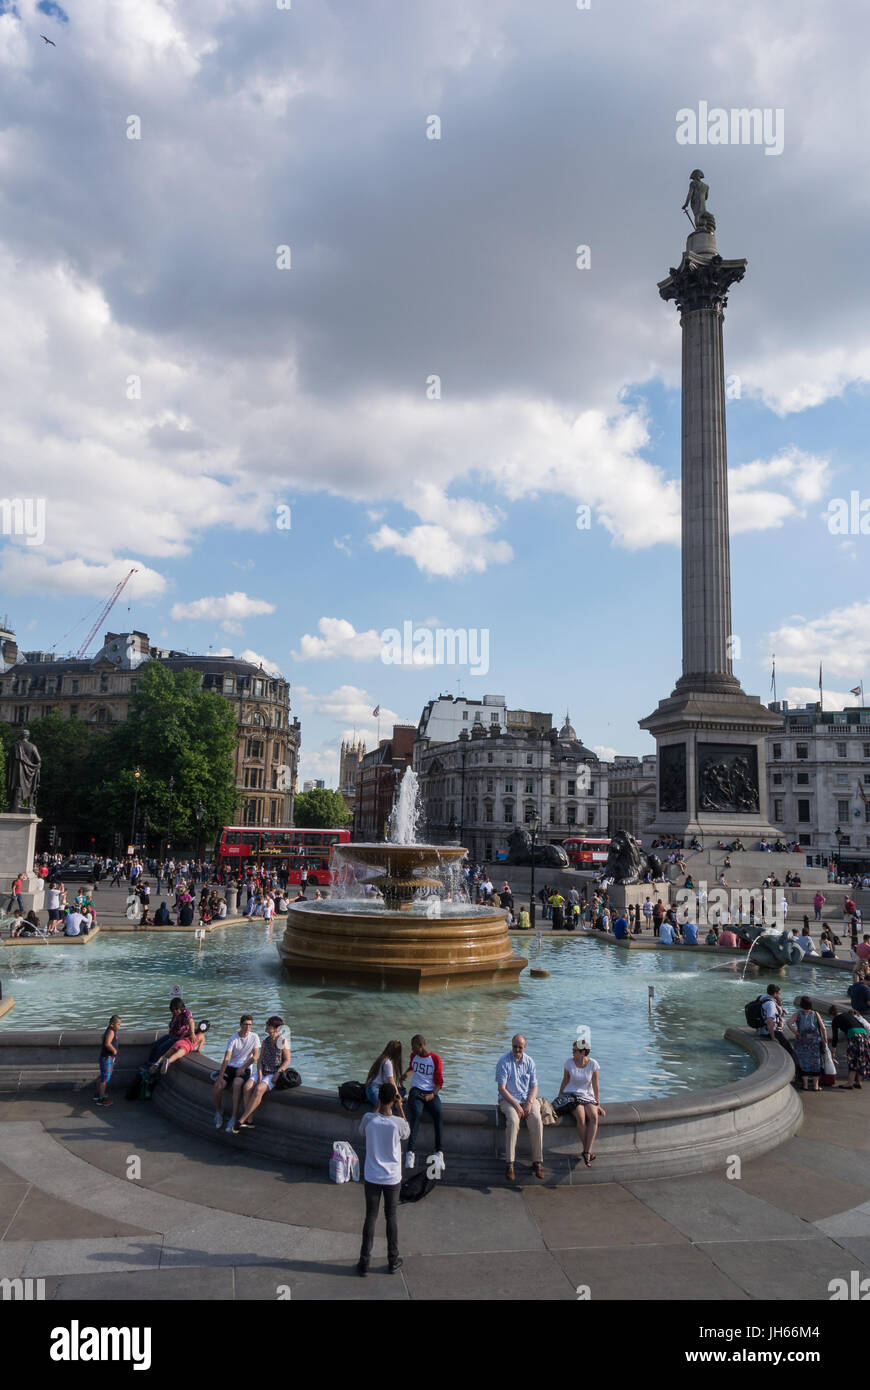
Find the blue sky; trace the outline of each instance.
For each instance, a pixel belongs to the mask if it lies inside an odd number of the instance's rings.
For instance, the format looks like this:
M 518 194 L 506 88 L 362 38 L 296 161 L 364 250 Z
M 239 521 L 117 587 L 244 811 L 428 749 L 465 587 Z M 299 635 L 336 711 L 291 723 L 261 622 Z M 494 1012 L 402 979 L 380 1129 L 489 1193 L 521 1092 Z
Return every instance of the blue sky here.
M 689 226 L 680 209 L 692 167 L 705 169 L 722 255 L 750 261 L 725 313 L 734 625 L 743 688 L 768 698 L 773 650 L 780 697 L 814 699 L 821 659 L 830 707 L 870 672 L 870 597 L 863 572 L 866 536 L 830 534 L 828 504 L 867 487 L 867 201 L 863 176 L 867 18 L 856 0 L 829 10 L 748 0 L 738 26 L 708 31 L 710 8 L 697 0 L 655 8 L 634 0 L 580 11 L 555 1 L 397 7 L 391 0 L 294 2 L 290 11 L 242 0 L 45 5 L 0 6 L 0 468 L 0 497 L 46 499 L 45 543 L 0 536 L 0 603 L 25 646 L 74 650 L 115 583 L 133 565 L 139 570 L 109 620 L 174 648 L 257 654 L 288 677 L 303 730 L 302 775 L 336 779 L 339 741 L 356 727 L 371 745 L 375 703 L 389 719 L 413 720 L 438 692 L 504 693 L 510 705 L 565 711 L 588 745 L 624 753 L 653 747 L 636 726 L 680 675 L 679 324 L 655 286 L 679 260 Z M 489 671 L 385 666 L 378 634 L 406 623 L 488 631 Z M 782 111 L 783 152 L 769 157 L 762 145 L 678 146 L 676 112 L 699 104 Z M 577 505 L 589 505 L 590 529 L 577 529 Z M 589 269 L 576 268 L 577 246 L 590 247 Z

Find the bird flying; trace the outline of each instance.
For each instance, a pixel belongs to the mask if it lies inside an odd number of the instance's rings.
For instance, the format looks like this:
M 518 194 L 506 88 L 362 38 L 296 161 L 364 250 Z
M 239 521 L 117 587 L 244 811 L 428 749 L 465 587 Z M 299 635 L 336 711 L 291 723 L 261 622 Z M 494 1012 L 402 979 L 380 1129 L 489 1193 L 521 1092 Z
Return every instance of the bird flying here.
M 49 38 L 44 35 L 40 35 L 45 43 L 51 46 L 56 46 L 56 44 Z

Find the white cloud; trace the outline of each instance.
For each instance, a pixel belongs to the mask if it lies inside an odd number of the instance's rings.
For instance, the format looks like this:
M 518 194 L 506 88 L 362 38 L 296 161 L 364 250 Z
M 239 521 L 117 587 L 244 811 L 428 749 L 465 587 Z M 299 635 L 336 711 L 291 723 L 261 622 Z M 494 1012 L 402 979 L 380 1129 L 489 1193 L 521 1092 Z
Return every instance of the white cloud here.
M 319 636 L 304 633 L 300 640 L 299 650 L 292 653 L 293 658 L 298 661 L 346 658 L 358 661 L 368 661 L 380 658 L 383 647 L 380 634 L 373 629 L 358 633 L 348 620 L 328 617 L 321 617 L 318 622 Z
M 789 686 L 785 693 L 785 699 L 793 706 L 802 706 L 808 704 L 816 706 L 819 701 L 819 693 L 818 686 L 813 687 Z M 841 710 L 846 707 L 854 707 L 860 703 L 860 697 L 857 698 L 849 692 L 835 691 L 824 688 L 824 710 Z
M 612 762 L 617 755 L 618 750 L 609 746 L 597 745 L 592 745 L 592 750 L 602 762 Z
M 377 723 L 371 711 L 378 706 L 378 699 L 362 688 L 345 684 L 327 693 L 317 693 L 304 686 L 294 686 L 295 706 L 306 714 L 328 717 L 341 725 L 345 731 L 343 736 L 348 737 L 347 731 L 356 728 L 358 737 L 363 739 L 369 747 L 375 746 Z M 393 723 L 407 722 L 394 710 L 381 703 L 380 708 L 381 737 L 389 733 Z
M 265 671 L 274 676 L 279 676 L 282 674 L 279 666 L 261 654 L 251 649 L 245 649 L 238 653 L 238 659 L 249 662 L 259 667 L 262 667 Z
M 134 567 L 138 570 L 125 589 L 121 599 L 124 605 L 163 597 L 167 582 L 160 573 L 128 558 L 93 563 L 80 557 L 53 561 L 25 546 L 16 545 L 5 548 L 0 557 L 0 583 L 5 591 L 12 593 L 54 594 L 58 593 L 108 596 L 120 580 Z
M 862 599 L 809 620 L 796 614 L 765 638 L 766 649 L 775 652 L 777 669 L 793 671 L 818 678 L 819 662 L 823 667 L 823 677 L 828 674 L 838 677 L 849 676 L 857 683 L 870 668 L 870 599 Z
M 349 557 L 352 555 L 350 544 L 350 535 L 345 535 L 344 537 L 333 537 L 333 547 L 344 553 Z
M 174 603 L 170 611 L 170 617 L 174 620 L 204 620 L 221 621 L 226 631 L 241 632 L 240 620 L 255 616 L 273 613 L 276 605 L 268 601 L 252 598 L 240 590 L 221 596 L 210 596 L 191 601 Z

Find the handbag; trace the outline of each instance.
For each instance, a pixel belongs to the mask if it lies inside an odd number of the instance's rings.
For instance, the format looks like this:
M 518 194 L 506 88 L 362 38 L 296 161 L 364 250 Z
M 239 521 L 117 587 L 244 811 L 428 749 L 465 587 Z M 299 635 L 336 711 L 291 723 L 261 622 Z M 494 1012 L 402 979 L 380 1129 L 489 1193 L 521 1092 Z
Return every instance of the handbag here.
M 572 1113 L 577 1107 L 579 1103 L 579 1098 L 568 1094 L 561 1093 L 551 1102 L 554 1113 L 560 1117 L 564 1115 Z
M 346 1141 L 334 1141 L 332 1148 L 332 1153 L 329 1162 L 329 1175 L 331 1180 L 338 1183 L 342 1183 L 350 1181 L 360 1181 L 360 1170 L 359 1159 L 351 1144 Z
M 301 1085 L 301 1077 L 298 1071 L 293 1068 L 287 1068 L 284 1072 L 277 1074 L 275 1082 L 274 1089 L 279 1091 L 292 1089 Z

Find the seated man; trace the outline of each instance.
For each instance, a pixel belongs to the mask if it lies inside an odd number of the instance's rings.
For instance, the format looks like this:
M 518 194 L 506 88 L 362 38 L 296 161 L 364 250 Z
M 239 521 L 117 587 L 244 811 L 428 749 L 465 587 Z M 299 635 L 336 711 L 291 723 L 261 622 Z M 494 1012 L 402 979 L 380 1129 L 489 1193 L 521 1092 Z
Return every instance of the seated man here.
M 685 924 L 684 931 L 684 936 L 685 944 L 694 945 L 698 945 L 698 926 L 693 922 L 690 921 Z
M 736 934 L 727 927 L 719 933 L 718 946 L 736 949 L 738 945 Z
M 675 939 L 674 929 L 670 921 L 665 918 L 662 922 L 659 931 L 659 939 L 661 943 L 668 944 L 673 944 Z
M 64 927 L 64 935 L 70 937 L 78 936 L 83 934 L 83 914 L 74 907 L 67 914 Z
M 630 940 L 630 936 L 628 923 L 625 917 L 621 915 L 613 922 L 613 934 L 616 938 L 621 940 L 626 939 Z
M 520 1124 L 525 1120 L 529 1131 L 532 1151 L 532 1170 L 538 1179 L 544 1178 L 543 1157 L 543 1127 L 537 1095 L 537 1075 L 533 1059 L 525 1054 L 526 1038 L 518 1033 L 512 1040 L 511 1050 L 500 1058 L 496 1070 L 500 1112 L 505 1116 L 507 1129 L 506 1150 L 506 1177 L 508 1181 L 515 1181 L 515 1161 L 516 1145 Z
M 162 901 L 159 908 L 155 914 L 154 919 L 154 926 L 174 925 L 174 922 L 170 915 L 166 901 Z

